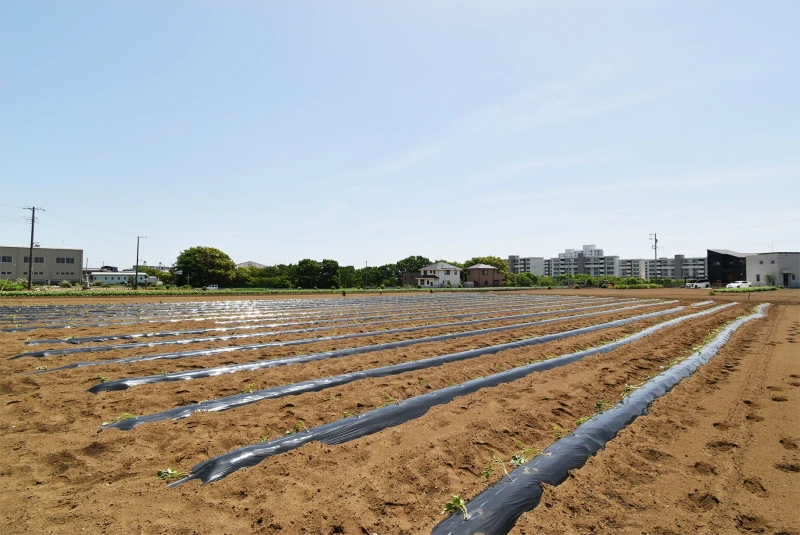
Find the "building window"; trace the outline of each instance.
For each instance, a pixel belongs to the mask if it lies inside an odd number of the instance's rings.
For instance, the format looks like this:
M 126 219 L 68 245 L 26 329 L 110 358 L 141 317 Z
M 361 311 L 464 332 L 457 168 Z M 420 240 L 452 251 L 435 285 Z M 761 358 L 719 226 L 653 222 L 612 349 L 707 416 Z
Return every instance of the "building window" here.
M 775 264 L 775 260 L 771 260 L 770 262 L 771 264 Z
M 756 277 L 756 281 L 759 282 L 760 282 L 760 274 L 757 274 Z
M 450 270 L 445 270 L 445 275 L 450 275 Z
M 2 256 L 0 259 L 3 263 L 12 263 L 13 261 L 13 260 L 12 256 Z
M 44 257 L 34 257 L 34 264 L 44 264 Z
M 762 264 L 763 266 L 763 260 L 761 260 L 760 259 L 759 264 Z
M 484 275 L 488 275 L 488 270 L 483 270 L 482 273 Z

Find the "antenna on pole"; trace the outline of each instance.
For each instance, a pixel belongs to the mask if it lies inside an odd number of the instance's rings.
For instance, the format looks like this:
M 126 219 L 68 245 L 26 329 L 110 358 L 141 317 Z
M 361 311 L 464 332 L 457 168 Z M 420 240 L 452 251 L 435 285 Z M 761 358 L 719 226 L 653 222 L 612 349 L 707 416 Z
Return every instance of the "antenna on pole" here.
M 33 259 L 34 237 L 34 230 L 36 218 L 35 217 L 35 213 L 37 209 L 39 210 L 46 211 L 42 208 L 33 206 L 31 207 L 23 207 L 23 209 L 27 209 L 32 211 L 31 222 L 31 232 L 30 247 L 28 261 L 28 290 L 32 290 L 32 277 L 33 273 L 32 269 L 34 258 Z
M 139 261 L 139 249 L 140 239 L 146 239 L 148 236 L 137 236 L 137 243 L 136 262 L 135 269 L 134 286 L 134 290 L 138 289 L 138 283 Z
M 654 245 L 651 246 L 654 251 L 655 270 L 656 276 L 655 278 L 659 278 L 660 274 L 657 249 L 658 251 L 658 243 L 657 234 L 653 233 L 648 235 L 652 237 L 650 239 L 654 241 Z

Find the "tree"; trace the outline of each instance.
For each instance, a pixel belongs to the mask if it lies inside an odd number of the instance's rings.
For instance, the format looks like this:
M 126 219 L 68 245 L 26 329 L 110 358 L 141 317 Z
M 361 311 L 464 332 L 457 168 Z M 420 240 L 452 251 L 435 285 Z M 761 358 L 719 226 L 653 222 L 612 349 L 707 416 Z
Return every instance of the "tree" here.
M 510 276 L 514 286 L 523 287 L 530 287 L 538 285 L 539 277 L 531 273 L 527 272 L 523 272 L 518 274 Z
M 508 276 L 509 272 L 507 261 L 495 256 L 484 256 L 482 257 L 474 257 L 464 262 L 462 265 L 464 269 L 476 264 L 486 264 L 497 268 L 499 272 Z
M 353 288 L 359 285 L 359 279 L 353 266 L 340 266 L 337 272 L 336 281 L 338 288 Z
M 145 273 L 149 276 L 154 276 L 158 278 L 161 282 L 165 284 L 169 284 L 173 283 L 175 279 L 175 275 L 171 272 L 165 271 L 148 266 L 139 266 L 139 272 Z
M 300 288 L 309 289 L 313 288 L 315 286 L 319 287 L 318 283 L 320 279 L 322 271 L 322 264 L 316 260 L 308 259 L 304 259 L 299 261 L 294 271 L 294 285 Z M 330 284 L 326 287 L 330 288 Z
M 766 274 L 765 277 L 765 282 L 770 286 L 774 286 L 775 282 L 775 277 L 771 274 Z
M 177 259 L 175 269 L 183 272 L 178 279 L 179 284 L 190 282 L 196 285 L 217 284 L 221 286 L 230 285 L 236 278 L 236 265 L 228 255 L 216 248 L 201 246 L 196 246 L 181 252 Z
M 339 265 L 337 261 L 328 259 L 323 259 L 320 265 L 320 271 L 315 286 L 322 288 L 328 289 L 337 284 L 337 274 L 339 269 Z

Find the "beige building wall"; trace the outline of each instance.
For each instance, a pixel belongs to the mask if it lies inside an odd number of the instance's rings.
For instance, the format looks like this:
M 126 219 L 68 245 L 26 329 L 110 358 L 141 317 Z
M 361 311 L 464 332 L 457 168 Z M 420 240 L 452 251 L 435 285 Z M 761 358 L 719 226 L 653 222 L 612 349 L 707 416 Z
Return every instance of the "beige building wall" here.
M 55 285 L 64 280 L 75 283 L 81 281 L 83 260 L 83 251 L 79 249 L 33 247 L 33 282 L 41 284 L 48 282 Z M 0 246 L 0 279 L 14 280 L 19 278 L 28 279 L 28 258 L 30 250 L 29 246 L 18 247 L 10 246 Z

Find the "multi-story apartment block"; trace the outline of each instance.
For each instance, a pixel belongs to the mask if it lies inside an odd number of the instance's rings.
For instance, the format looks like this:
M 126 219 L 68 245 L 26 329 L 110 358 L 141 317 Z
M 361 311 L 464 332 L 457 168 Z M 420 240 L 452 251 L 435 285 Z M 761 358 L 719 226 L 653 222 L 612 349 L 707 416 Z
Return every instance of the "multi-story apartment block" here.
M 509 272 L 517 274 L 526 272 L 539 276 L 545 275 L 544 261 L 544 257 L 520 257 L 517 255 L 512 255 L 508 257 L 508 262 Z
M 687 279 L 700 279 L 707 278 L 707 266 L 705 257 L 687 257 L 676 254 L 674 258 L 644 259 L 620 259 L 620 277 L 635 277 L 644 279 L 665 278 L 676 280 Z
M 65 280 L 75 283 L 81 281 L 82 273 L 83 251 L 79 249 L 55 248 L 34 247 L 32 263 L 32 282 L 39 284 L 56 284 Z M 28 279 L 30 246 L 0 246 L 0 279 L 14 280 L 19 278 Z
M 591 245 L 584 245 L 582 250 L 566 249 L 564 253 L 559 253 L 558 258 L 551 258 L 544 261 L 544 267 L 545 275 L 556 277 L 562 274 L 576 275 L 581 274 L 587 274 L 593 276 L 618 276 L 619 270 L 619 256 L 605 256 L 603 249 L 598 249 L 593 243 Z

